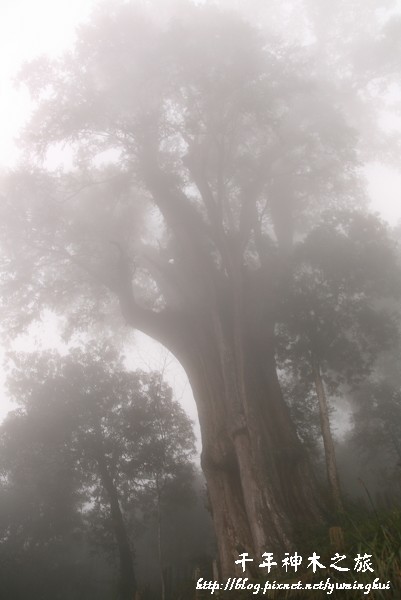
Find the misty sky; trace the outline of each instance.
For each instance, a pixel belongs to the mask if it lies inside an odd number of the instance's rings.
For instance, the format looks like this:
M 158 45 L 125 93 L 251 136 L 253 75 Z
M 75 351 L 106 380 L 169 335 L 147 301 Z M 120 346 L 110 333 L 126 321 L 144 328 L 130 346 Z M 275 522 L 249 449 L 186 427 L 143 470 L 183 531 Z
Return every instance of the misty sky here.
M 25 90 L 15 86 L 14 79 L 22 63 L 42 54 L 47 54 L 54 57 L 70 46 L 74 40 L 74 31 L 79 22 L 87 19 L 97 2 L 93 0 L 38 0 L 34 2 L 26 0 L 4 0 L 0 4 L 0 127 L 2 134 L 0 140 L 0 168 L 5 168 L 16 163 L 18 159 L 18 144 L 16 138 L 18 131 L 30 114 L 29 98 Z M 377 163 L 368 166 L 365 171 L 373 209 L 381 214 L 383 218 L 394 224 L 401 218 L 401 175 L 394 170 Z M 388 116 L 386 126 L 399 128 L 400 124 Z M 159 0 L 161 6 L 166 4 L 166 0 Z

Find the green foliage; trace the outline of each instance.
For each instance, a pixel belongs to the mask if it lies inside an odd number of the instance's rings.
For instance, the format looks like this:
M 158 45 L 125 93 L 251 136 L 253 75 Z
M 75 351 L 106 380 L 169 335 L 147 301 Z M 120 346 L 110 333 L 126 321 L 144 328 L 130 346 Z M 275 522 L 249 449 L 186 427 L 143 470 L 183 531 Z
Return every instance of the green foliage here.
M 353 600 L 357 597 L 366 597 L 373 600 L 397 600 L 401 595 L 401 512 L 396 510 L 382 514 L 378 517 L 371 514 L 363 513 L 359 510 L 358 517 L 346 515 L 341 529 L 344 542 L 339 548 L 330 544 L 327 530 L 317 531 L 305 541 L 303 546 L 298 548 L 298 553 L 305 557 L 310 555 L 314 550 L 320 557 L 320 562 L 327 566 L 336 552 L 348 559 L 337 565 L 352 567 L 349 572 L 339 572 L 332 568 L 318 569 L 314 575 L 311 568 L 305 570 L 306 564 L 294 575 L 284 577 L 273 573 L 266 577 L 252 581 L 260 584 L 262 589 L 266 580 L 289 584 L 300 582 L 304 584 L 317 584 L 321 581 L 325 582 L 329 578 L 332 583 L 353 585 L 355 581 L 364 586 L 364 590 L 346 589 L 334 590 L 329 595 L 327 591 L 316 589 L 310 591 L 300 590 L 267 590 L 264 597 L 274 600 L 301 600 L 313 595 L 316 600 L 322 600 L 326 598 Z M 358 554 L 362 556 L 368 553 L 374 571 L 356 572 L 352 570 L 353 560 Z M 250 598 L 252 593 L 248 591 L 218 592 L 216 597 L 222 600 L 244 600 Z M 391 590 L 370 590 L 371 585 L 376 578 L 383 584 L 391 583 Z
M 80 28 L 75 50 L 58 60 L 41 59 L 25 67 L 20 77 L 38 104 L 24 137 L 28 149 L 37 151 L 41 157 L 62 143 L 74 156 L 74 167 L 67 172 L 48 173 L 35 163 L 6 177 L 2 184 L 1 242 L 6 258 L 2 300 L 8 333 L 22 329 L 32 320 L 38 319 L 44 307 L 68 316 L 71 329 L 111 319 L 118 325 L 116 295 L 121 299 L 121 278 L 133 283 L 140 326 L 149 332 L 141 309 L 145 306 L 157 311 L 169 307 L 196 315 L 200 305 L 210 302 L 209 288 L 199 270 L 199 260 L 212 267 L 219 294 L 230 271 L 227 260 L 232 252 L 252 277 L 257 266 L 265 265 L 258 270 L 258 302 L 271 302 L 271 290 L 263 289 L 267 279 L 274 288 L 274 272 L 282 267 L 276 248 L 289 248 L 295 235 L 310 229 L 317 216 L 332 206 L 362 205 L 354 147 L 355 135 L 331 100 L 337 91 L 320 82 L 315 70 L 315 59 L 302 48 L 293 48 L 275 36 L 264 35 L 235 15 L 210 6 L 184 5 L 181 15 L 162 28 L 130 2 L 117 2 L 111 12 L 95 11 L 91 22 Z
M 397 341 L 397 314 L 389 301 L 399 298 L 401 281 L 397 258 L 397 247 L 392 240 L 386 227 L 377 219 L 365 213 L 338 211 L 325 214 L 323 220 L 294 248 L 292 265 L 293 275 L 285 292 L 280 317 L 282 324 L 278 326 L 279 357 L 282 364 L 297 371 L 302 380 L 311 376 L 311 356 L 318 357 L 327 384 L 333 392 L 342 381 L 354 385 L 367 377 L 379 353 L 394 346 Z
M 389 462 L 395 464 L 401 462 L 401 393 L 399 389 L 385 380 L 368 381 L 355 398 L 354 426 L 352 439 L 367 459 L 371 459 L 379 452 L 386 453 Z
M 29 564 L 37 564 L 45 579 L 53 576 L 63 581 L 71 560 L 70 553 L 82 556 L 83 566 L 75 561 L 71 564 L 70 588 L 77 594 L 80 586 L 74 583 L 82 576 L 88 583 L 97 563 L 86 554 L 97 544 L 100 564 L 106 553 L 116 559 L 116 542 L 109 487 L 105 481 L 102 465 L 106 467 L 119 500 L 132 544 L 153 520 L 157 502 L 163 515 L 173 506 L 193 502 L 193 466 L 190 460 L 194 450 L 194 436 L 191 423 L 179 404 L 172 397 L 172 391 L 162 380 L 160 373 L 130 372 L 124 369 L 121 357 L 109 346 L 74 349 L 63 357 L 53 352 L 12 355 L 13 367 L 8 379 L 10 395 L 21 407 L 10 413 L 0 428 L 1 468 L 3 483 L 0 494 L 1 510 L 0 528 L 2 555 L 8 553 L 10 569 L 26 568 L 27 583 L 39 593 L 42 585 Z M 64 598 L 50 584 L 45 597 Z M 10 586 L 18 584 L 11 572 L 6 569 L 2 572 L 10 581 Z M 105 589 L 111 584 L 112 570 L 110 564 L 104 571 L 110 577 Z M 85 578 L 80 569 L 88 570 Z M 20 590 L 12 597 L 19 598 Z

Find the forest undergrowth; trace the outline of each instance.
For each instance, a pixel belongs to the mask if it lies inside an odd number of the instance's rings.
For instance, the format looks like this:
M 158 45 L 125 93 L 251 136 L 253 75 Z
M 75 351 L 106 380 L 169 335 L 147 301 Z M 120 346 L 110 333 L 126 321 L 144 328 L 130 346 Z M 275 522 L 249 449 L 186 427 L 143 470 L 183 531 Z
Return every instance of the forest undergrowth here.
M 254 590 L 218 591 L 211 595 L 211 591 L 198 591 L 193 600 L 202 600 L 213 597 L 222 600 L 241 600 L 262 597 L 272 600 L 320 600 L 328 598 L 343 600 L 354 600 L 358 598 L 365 598 L 369 600 L 399 600 L 401 596 L 401 510 L 397 508 L 362 513 L 360 508 L 354 507 L 345 512 L 337 518 L 335 527 L 317 529 L 303 540 L 299 552 L 304 557 L 310 556 L 315 551 L 319 556 L 319 561 L 328 566 L 337 554 L 345 560 L 334 563 L 345 568 L 358 556 L 367 558 L 370 569 L 357 571 L 351 568 L 347 571 L 340 571 L 330 567 L 313 572 L 311 568 L 306 569 L 307 561 L 303 561 L 303 567 L 289 576 L 274 575 L 272 570 L 269 576 L 253 580 Z M 303 590 L 277 589 L 278 586 L 295 584 L 301 582 Z M 322 582 L 324 585 L 327 580 L 331 586 L 324 589 L 312 588 Z M 276 589 L 264 589 L 267 579 Z M 374 589 L 373 582 L 380 583 L 381 589 Z M 184 596 L 180 595 L 176 600 L 184 600 Z M 360 584 L 358 589 L 355 583 Z

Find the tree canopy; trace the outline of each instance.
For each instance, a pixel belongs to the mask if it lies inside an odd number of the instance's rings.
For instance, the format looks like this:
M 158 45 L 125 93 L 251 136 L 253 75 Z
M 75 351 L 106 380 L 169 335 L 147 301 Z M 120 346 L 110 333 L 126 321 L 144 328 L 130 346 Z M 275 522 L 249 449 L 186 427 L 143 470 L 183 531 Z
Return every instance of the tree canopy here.
M 192 498 L 194 438 L 191 423 L 179 404 L 172 397 L 172 390 L 163 381 L 160 373 L 130 372 L 125 370 L 119 356 L 110 348 L 89 347 L 72 351 L 63 358 L 55 353 L 16 355 L 9 379 L 10 392 L 20 408 L 10 413 L 0 429 L 1 469 L 4 478 L 2 543 L 5 551 L 20 552 L 21 568 L 28 569 L 29 558 L 39 562 L 49 546 L 63 556 L 66 551 L 66 539 L 75 542 L 77 553 L 95 541 L 104 552 L 108 547 L 114 560 L 118 556 L 120 575 L 119 598 L 129 600 L 136 588 L 136 578 L 134 573 L 135 545 L 148 520 L 158 513 L 160 521 L 173 494 L 175 504 L 188 502 Z M 23 497 L 21 506 L 7 507 L 7 498 Z M 39 593 L 39 581 L 29 574 L 34 589 Z M 52 588 L 47 592 L 50 598 L 55 592 Z

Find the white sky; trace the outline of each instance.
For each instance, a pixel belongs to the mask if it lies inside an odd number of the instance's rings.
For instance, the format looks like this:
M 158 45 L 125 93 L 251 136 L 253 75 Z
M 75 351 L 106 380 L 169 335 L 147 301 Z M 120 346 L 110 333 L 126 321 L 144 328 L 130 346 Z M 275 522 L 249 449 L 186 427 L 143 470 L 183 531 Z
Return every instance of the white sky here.
M 77 25 L 88 17 L 93 7 L 97 4 L 97 0 L 0 0 L 0 169 L 15 164 L 18 157 L 18 147 L 15 139 L 19 129 L 29 116 L 30 105 L 26 91 L 22 88 L 16 89 L 14 79 L 22 63 L 41 54 L 55 56 L 70 46 L 74 40 L 74 32 Z M 372 207 L 394 225 L 401 217 L 401 174 L 390 168 L 376 164 L 370 165 L 366 172 L 369 193 L 372 200 Z M 160 4 L 165 4 L 165 0 L 159 0 Z
M 29 99 L 23 89 L 15 89 L 13 81 L 22 63 L 41 54 L 57 55 L 73 43 L 74 37 L 74 30 L 77 24 L 88 17 L 93 6 L 98 3 L 94 0 L 0 0 L 0 171 L 16 163 L 18 156 L 18 148 L 15 138 L 20 128 L 29 116 Z M 394 224 L 401 218 L 401 174 L 377 163 L 368 167 L 366 173 L 372 206 L 385 219 Z M 178 369 L 177 374 L 185 401 L 193 418 L 195 413 L 189 389 L 185 389 L 185 376 Z M 155 362 L 161 358 L 156 347 L 144 342 L 143 348 L 147 357 L 153 355 Z M 9 406 L 3 394 L 0 395 L 0 416 L 5 413 Z M 51 328 L 47 334 L 51 340 L 55 333 Z M 169 375 L 171 384 L 176 375 Z

